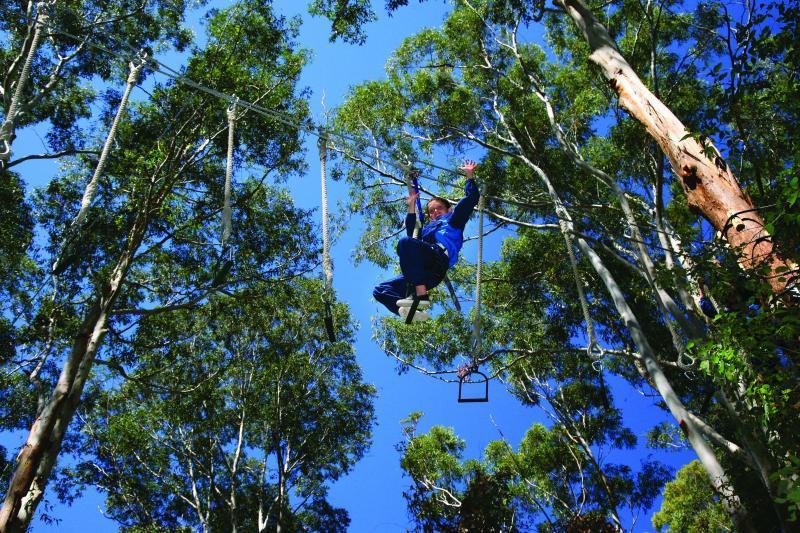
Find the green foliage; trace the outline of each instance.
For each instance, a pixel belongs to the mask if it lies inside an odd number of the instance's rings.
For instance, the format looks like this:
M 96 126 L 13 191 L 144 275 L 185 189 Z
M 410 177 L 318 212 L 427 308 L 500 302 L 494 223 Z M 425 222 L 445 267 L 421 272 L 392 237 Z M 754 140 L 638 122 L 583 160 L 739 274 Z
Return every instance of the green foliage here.
M 168 45 L 182 51 L 189 45 L 192 32 L 182 24 L 189 3 L 184 0 L 158 0 L 136 6 L 126 1 L 111 1 L 78 0 L 67 2 L 53 2 L 48 8 L 49 24 L 56 29 L 43 39 L 31 68 L 30 77 L 23 92 L 20 110 L 15 120 L 16 128 L 48 122 L 47 143 L 52 152 L 86 147 L 79 120 L 91 117 L 91 104 L 97 99 L 97 90 L 90 84 L 93 77 L 122 85 L 128 71 L 126 61 L 109 58 L 102 48 L 120 50 L 120 41 L 135 49 L 157 49 Z M 6 37 L 0 47 L 0 70 L 3 74 L 3 89 L 7 96 L 2 107 L 4 120 L 21 66 L 18 56 L 28 33 L 29 15 L 34 15 L 33 2 L 26 0 L 5 2 L 0 13 L 0 29 Z
M 587 438 L 618 446 L 633 445 L 601 380 L 589 376 L 589 360 L 580 349 L 587 343 L 587 328 L 565 250 L 550 192 L 539 176 L 545 174 L 576 227 L 572 239 L 583 238 L 613 278 L 634 316 L 674 393 L 684 405 L 743 448 L 764 449 L 776 465 L 797 439 L 797 329 L 792 310 L 772 306 L 763 277 L 741 278 L 735 256 L 688 207 L 680 183 L 651 137 L 616 105 L 615 94 L 587 59 L 588 45 L 569 17 L 551 11 L 538 27 L 538 6 L 514 2 L 456 2 L 441 28 L 427 29 L 405 40 L 387 64 L 387 80 L 356 86 L 335 120 L 348 133 L 370 136 L 395 152 L 341 160 L 341 172 L 357 191 L 351 209 L 367 216 L 359 255 L 386 267 L 392 261 L 395 230 L 403 215 L 401 174 L 383 162 L 411 158 L 444 157 L 477 146 L 484 150 L 477 175 L 492 197 L 487 204 L 491 220 L 507 230 L 492 233 L 503 241 L 501 260 L 484 268 L 484 359 L 492 371 L 509 380 L 523 404 L 547 406 L 544 383 L 567 393 L 561 424 L 589 408 Z M 628 61 L 653 92 L 688 126 L 719 169 L 733 171 L 759 205 L 765 206 L 766 231 L 773 234 L 784 257 L 798 257 L 796 154 L 796 31 L 797 2 L 749 4 L 743 9 L 719 2 L 660 2 L 589 2 Z M 415 335 L 394 320 L 377 320 L 375 336 L 404 371 L 413 365 L 437 372 L 452 371 L 472 356 L 468 343 L 470 315 L 456 313 L 439 290 L 434 295 L 436 322 L 413 327 Z M 598 340 L 608 349 L 603 366 L 644 392 L 653 390 L 653 375 L 632 353 L 638 349 L 631 334 L 632 317 L 621 315 L 606 286 L 582 252 L 577 254 L 579 273 Z M 735 489 L 751 512 L 760 508 L 768 491 L 762 477 L 738 458 L 719 452 L 723 467 L 734 474 Z M 688 445 L 672 422 L 650 431 L 651 443 L 664 449 Z M 474 267 L 462 264 L 449 272 L 463 302 L 474 289 Z M 458 181 L 444 174 L 422 183 L 429 193 L 457 197 Z M 675 362 L 686 349 L 695 355 L 705 375 L 694 380 Z M 712 322 L 697 304 L 705 294 L 722 304 L 721 314 Z M 623 214 L 623 196 L 642 239 L 634 238 Z M 734 414 L 721 404 L 720 390 L 733 402 Z M 378 185 L 368 167 L 383 171 Z M 787 270 L 776 274 L 791 280 L 798 273 Z M 669 293 L 669 311 L 658 304 Z M 765 522 L 781 520 L 769 512 Z M 642 483 L 651 493 L 657 483 Z
M 705 533 L 711 531 L 719 532 L 733 530 L 732 524 L 723 507 L 715 495 L 707 474 L 698 461 L 693 461 L 679 470 L 674 481 L 667 483 L 664 493 L 664 498 L 661 509 L 652 517 L 653 527 L 660 531 L 669 531 L 691 533 Z
M 78 465 L 76 472 L 82 482 L 94 484 L 107 494 L 107 513 L 125 527 L 198 528 L 204 524 L 217 531 L 235 524 L 244 529 L 256 529 L 259 515 L 274 528 L 344 531 L 349 520 L 346 512 L 326 502 L 327 484 L 348 472 L 369 446 L 375 388 L 364 383 L 352 351 L 353 333 L 345 307 L 336 305 L 337 344 L 327 342 L 322 322 L 321 281 L 299 280 L 277 286 L 252 286 L 242 298 L 215 298 L 199 313 L 188 311 L 152 317 L 140 324 L 131 346 L 137 357 L 120 389 L 99 395 L 83 423 L 83 450 L 93 458 Z M 182 496 L 199 490 L 199 499 L 188 502 Z M 115 358 L 105 363 L 110 371 L 118 367 Z
M 569 530 L 579 524 L 594 524 L 594 531 L 614 529 L 608 518 L 611 512 L 616 513 L 617 502 L 609 500 L 609 493 L 602 488 L 603 483 L 610 483 L 614 498 L 647 508 L 658 493 L 668 474 L 658 465 L 645 464 L 636 478 L 619 465 L 603 464 L 601 473 L 589 459 L 579 440 L 564 427 L 556 426 L 549 430 L 538 423 L 529 429 L 515 452 L 504 439 L 488 443 L 481 461 L 463 458 L 465 443 L 448 428 L 434 426 L 426 434 L 416 435 L 414 431 L 421 415 L 416 413 L 405 422 L 406 441 L 397 448 L 402 454 L 401 466 L 414 482 L 404 494 L 417 529 L 421 531 L 556 531 Z
M 339 38 L 348 43 L 363 44 L 366 40 L 364 25 L 376 19 L 375 13 L 371 10 L 371 4 L 369 0 L 313 0 L 309 5 L 309 12 L 314 15 L 323 16 L 331 20 L 331 30 L 330 41 L 332 42 Z

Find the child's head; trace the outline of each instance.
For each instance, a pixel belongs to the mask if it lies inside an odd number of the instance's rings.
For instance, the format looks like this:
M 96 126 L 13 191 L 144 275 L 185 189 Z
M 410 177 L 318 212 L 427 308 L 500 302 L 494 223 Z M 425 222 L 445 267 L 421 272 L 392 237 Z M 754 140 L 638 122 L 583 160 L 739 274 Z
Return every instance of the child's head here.
M 437 220 L 441 216 L 450 212 L 451 206 L 450 202 L 447 199 L 436 196 L 427 201 L 426 210 L 431 220 Z

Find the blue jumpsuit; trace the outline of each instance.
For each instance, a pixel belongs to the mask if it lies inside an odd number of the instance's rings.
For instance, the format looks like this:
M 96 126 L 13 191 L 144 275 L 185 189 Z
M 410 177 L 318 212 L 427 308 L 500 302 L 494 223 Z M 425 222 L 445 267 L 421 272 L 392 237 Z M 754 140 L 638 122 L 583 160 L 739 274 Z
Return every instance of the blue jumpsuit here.
M 419 240 L 412 237 L 416 221 L 415 214 L 408 214 L 405 221 L 407 236 L 400 239 L 397 248 L 402 275 L 382 283 L 375 287 L 372 295 L 390 311 L 399 315 L 396 301 L 407 296 L 409 286 L 424 285 L 430 290 L 441 283 L 448 269 L 457 262 L 459 252 L 463 244 L 463 230 L 479 200 L 479 190 L 473 179 L 468 179 L 465 186 L 465 195 L 450 212 L 427 224 L 422 228 Z

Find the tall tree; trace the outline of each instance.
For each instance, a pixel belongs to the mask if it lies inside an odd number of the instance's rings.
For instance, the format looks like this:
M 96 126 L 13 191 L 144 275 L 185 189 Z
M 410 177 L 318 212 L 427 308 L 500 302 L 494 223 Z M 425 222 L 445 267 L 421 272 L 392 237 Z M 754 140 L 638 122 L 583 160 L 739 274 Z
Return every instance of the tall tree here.
M 372 400 L 374 388 L 364 383 L 352 352 L 353 330 L 343 306 L 336 308 L 337 342 L 330 344 L 325 333 L 320 282 L 301 280 L 287 283 L 252 286 L 242 298 L 216 297 L 201 312 L 182 311 L 142 321 L 130 345 L 120 345 L 105 363 L 113 380 L 116 368 L 129 367 L 122 388 L 97 394 L 83 424 L 85 447 L 80 449 L 84 459 L 77 469 L 83 481 L 94 484 L 107 494 L 108 513 L 124 527 L 176 528 L 182 525 L 205 531 L 231 530 L 284 531 L 308 530 L 345 531 L 349 520 L 345 510 L 334 508 L 326 499 L 327 483 L 346 473 L 367 449 L 373 419 Z
M 151 102 L 137 105 L 119 127 L 114 157 L 109 160 L 82 233 L 63 247 L 64 230 L 76 214 L 85 172 L 94 166 L 90 158 L 80 158 L 36 197 L 41 226 L 50 239 L 50 244 L 31 252 L 41 268 L 23 299 L 28 301 L 17 352 L 9 363 L 18 395 L 39 398 L 6 422 L 10 428 L 32 423 L 30 434 L 18 457 L 0 517 L 0 530 L 24 531 L 43 495 L 97 357 L 107 338 L 125 337 L 143 316 L 199 305 L 215 290 L 237 291 L 248 280 L 288 278 L 310 267 L 316 244 L 310 240 L 308 219 L 299 217 L 286 195 L 265 186 L 267 178 L 300 169 L 298 133 L 274 120 L 243 112 L 236 123 L 236 161 L 262 170 L 237 186 L 235 231 L 226 254 L 212 252 L 218 240 L 215 221 L 220 210 L 224 162 L 227 103 L 180 85 L 156 85 Z M 295 27 L 275 15 L 267 4 L 244 2 L 216 14 L 209 21 L 208 46 L 194 51 L 184 72 L 187 77 L 225 93 L 290 113 L 302 121 L 306 108 L 293 91 L 306 54 L 292 50 Z M 48 284 L 49 267 L 57 258 L 63 269 L 50 291 L 38 289 Z M 233 271 L 228 256 L 236 257 Z
M 131 47 L 130 55 L 141 49 L 152 49 L 167 43 L 182 51 L 190 43 L 191 33 L 182 23 L 188 4 L 182 0 L 168 0 L 139 3 L 121 1 L 99 2 L 88 0 L 66 4 L 52 1 L 15 0 L 5 3 L 0 11 L 0 29 L 7 37 L 0 48 L 0 94 L 2 98 L 1 159 L 7 169 L 30 159 L 55 158 L 96 150 L 90 145 L 84 145 L 85 138 L 80 133 L 80 120 L 91 117 L 91 105 L 98 93 L 91 83 L 93 76 L 105 81 L 116 79 L 125 65 L 110 59 L 102 49 L 120 50 L 120 42 Z M 18 157 L 13 154 L 15 131 L 27 126 L 47 123 L 47 152 L 42 154 L 26 154 Z
M 405 422 L 406 441 L 399 445 L 402 467 L 414 484 L 404 493 L 411 516 L 419 531 L 570 531 L 574 530 L 623 531 L 629 528 L 621 522 L 621 511 L 635 514 L 648 509 L 657 495 L 667 473 L 664 468 L 655 463 L 645 463 L 638 473 L 627 467 L 598 459 L 612 447 L 627 446 L 632 435 L 625 435 L 614 443 L 614 428 L 601 438 L 599 433 L 592 435 L 556 421 L 551 429 L 537 423 L 527 431 L 516 451 L 504 439 L 488 443 L 481 460 L 463 459 L 465 443 L 448 428 L 434 426 L 424 435 L 415 434 L 421 415 L 415 412 Z M 593 450 L 586 450 L 575 437 L 590 438 Z M 569 408 L 563 404 L 556 409 Z
M 747 528 L 747 509 L 738 492 L 745 491 L 750 502 L 761 501 L 764 493 L 776 497 L 774 477 L 781 456 L 790 449 L 789 440 L 771 441 L 766 435 L 795 435 L 788 422 L 798 390 L 784 381 L 784 362 L 772 373 L 758 363 L 758 374 L 770 383 L 762 390 L 771 400 L 756 400 L 748 372 L 762 356 L 777 362 L 796 358 L 792 345 L 797 329 L 790 313 L 761 305 L 758 338 L 775 334 L 782 340 L 754 353 L 751 342 L 731 350 L 723 362 L 709 350 L 703 354 L 703 367 L 715 366 L 715 384 L 690 380 L 681 372 L 691 366 L 689 347 L 707 334 L 708 320 L 700 306 L 723 292 L 703 278 L 710 272 L 733 272 L 726 265 L 738 256 L 726 248 L 697 241 L 703 229 L 691 218 L 659 155 L 628 118 L 609 107 L 609 96 L 589 69 L 569 60 L 579 56 L 583 42 L 562 31 L 561 18 L 549 22 L 547 37 L 558 61 L 548 61 L 546 51 L 521 37 L 535 30 L 536 13 L 494 2 L 458 2 L 441 30 L 427 30 L 407 40 L 389 62 L 389 80 L 357 86 L 338 116 L 342 128 L 362 133 L 390 150 L 382 152 L 366 145 L 341 145 L 341 152 L 362 166 L 349 174 L 359 193 L 357 205 L 375 205 L 363 242 L 365 256 L 382 264 L 390 260 L 380 244 L 389 241 L 399 205 L 386 201 L 392 186 L 403 187 L 392 167 L 407 154 L 420 158 L 438 148 L 459 148 L 474 142 L 489 151 L 481 166 L 489 195 L 489 214 L 501 224 L 513 224 L 520 238 L 508 243 L 494 279 L 499 296 L 490 317 L 493 327 L 507 319 L 510 326 L 489 343 L 483 362 L 497 357 L 499 373 L 517 357 L 536 356 L 542 335 L 555 343 L 544 350 L 573 349 L 568 339 L 585 335 L 591 353 L 602 336 L 611 367 L 636 385 L 655 389 L 696 450 L 729 511 Z M 611 19 L 625 30 L 622 41 L 653 75 L 652 83 L 670 83 L 670 103 L 702 117 L 720 117 L 709 110 L 707 87 L 686 74 L 695 73 L 663 39 L 671 37 L 681 44 L 694 38 L 686 23 L 692 16 L 668 10 L 634 24 L 635 6 L 613 12 Z M 442 318 L 456 322 L 447 328 L 422 326 L 429 343 L 387 324 L 381 326 L 388 350 L 413 366 L 425 358 L 437 373 L 450 369 L 457 354 L 469 353 L 467 325 L 452 312 Z M 577 248 L 578 277 L 563 267 L 566 256 L 559 240 Z M 716 51 L 699 41 L 687 53 L 711 62 Z M 783 415 L 757 420 L 751 414 L 773 412 L 773 404 Z M 746 308 L 750 288 L 733 297 Z M 535 237 L 535 232 L 559 232 L 566 236 Z M 363 169 L 383 175 L 376 185 Z M 585 303 L 577 290 L 585 283 Z M 766 320 L 780 327 L 765 327 Z

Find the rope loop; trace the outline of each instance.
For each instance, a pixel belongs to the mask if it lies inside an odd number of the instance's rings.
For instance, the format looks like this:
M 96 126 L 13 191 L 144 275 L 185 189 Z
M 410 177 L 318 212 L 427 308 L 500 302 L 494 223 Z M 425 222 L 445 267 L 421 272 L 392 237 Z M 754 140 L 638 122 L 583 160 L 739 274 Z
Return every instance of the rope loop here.
M 320 161 L 322 227 L 323 249 L 322 264 L 325 283 L 325 298 L 329 301 L 332 295 L 333 273 L 332 261 L 330 254 L 329 219 L 328 208 L 327 181 L 326 162 L 327 164 L 327 133 L 324 127 L 319 127 L 318 146 Z
M 593 360 L 600 360 L 604 359 L 605 355 L 605 350 L 593 339 L 591 339 L 586 349 L 588 356 Z
M 227 117 L 229 122 L 236 120 L 235 114 L 236 108 L 240 102 L 240 98 L 234 94 L 231 98 L 231 101 L 227 109 Z
M 234 134 L 236 117 L 236 107 L 239 99 L 234 94 L 233 101 L 229 106 L 227 110 L 228 128 L 228 137 L 226 161 L 226 170 L 223 196 L 223 207 L 222 228 L 221 245 L 223 248 L 230 237 L 232 222 L 231 191 L 231 187 L 233 171 Z
M 696 363 L 696 359 L 692 356 L 688 354 L 683 350 L 679 355 L 676 362 L 679 368 L 683 370 L 688 371 L 693 368 Z

